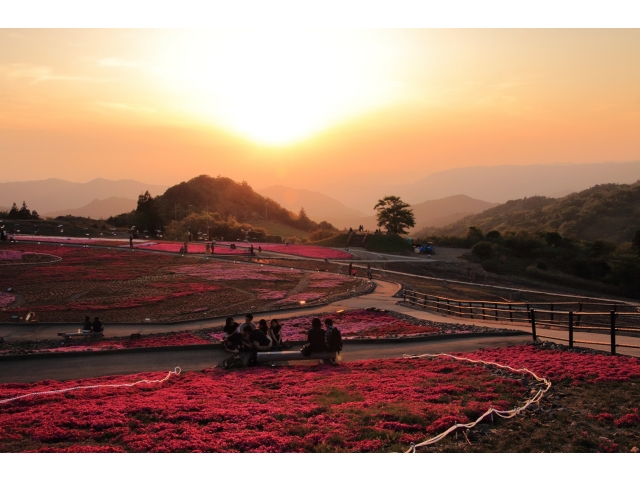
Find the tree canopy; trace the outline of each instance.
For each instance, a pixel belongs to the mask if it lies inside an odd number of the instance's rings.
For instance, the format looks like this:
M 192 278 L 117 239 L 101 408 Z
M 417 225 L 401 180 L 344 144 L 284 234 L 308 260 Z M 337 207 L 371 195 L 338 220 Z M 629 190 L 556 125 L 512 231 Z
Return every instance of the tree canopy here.
M 377 210 L 377 225 L 385 229 L 391 234 L 404 234 L 408 233 L 406 228 L 415 227 L 415 218 L 412 210 L 410 209 L 410 205 L 404 202 L 398 196 L 386 196 L 374 206 L 374 210 Z

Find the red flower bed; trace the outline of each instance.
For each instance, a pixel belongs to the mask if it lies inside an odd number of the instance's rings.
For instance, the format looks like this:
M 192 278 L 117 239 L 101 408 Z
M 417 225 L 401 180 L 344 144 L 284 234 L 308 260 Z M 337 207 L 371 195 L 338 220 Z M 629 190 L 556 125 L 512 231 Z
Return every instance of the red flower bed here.
M 136 248 L 154 251 L 161 251 L 179 253 L 181 247 L 183 247 L 184 243 L 160 242 L 150 242 L 134 246 Z M 246 255 L 247 251 L 245 250 L 233 249 L 223 246 L 216 245 L 214 249 L 213 255 Z M 188 254 L 206 254 L 206 244 L 188 243 Z
M 79 390 L 56 395 L 31 397 L 0 406 L 0 451 L 46 451 L 225 452 L 242 451 L 265 452 L 338 451 L 401 451 L 409 445 L 459 422 L 475 417 L 490 406 L 507 408 L 521 400 L 525 390 L 519 380 L 495 377 L 486 368 L 442 359 L 433 361 L 400 359 L 358 362 L 337 367 L 317 366 L 248 369 L 239 371 L 211 371 L 184 374 L 159 385 L 112 389 Z M 66 388 L 83 385 L 132 382 L 141 378 L 161 379 L 164 373 L 147 374 L 63 382 L 50 381 L 33 384 L 6 384 L 0 386 L 0 398 L 7 398 L 31 392 Z
M 469 358 L 480 359 L 508 365 L 514 368 L 526 368 L 553 381 L 558 381 L 570 379 L 577 381 L 587 381 L 593 383 L 608 381 L 627 381 L 631 379 L 640 377 L 640 359 L 631 357 L 596 355 L 539 348 L 531 345 L 523 345 L 504 349 L 499 348 L 482 350 L 472 353 L 458 354 Z
M 344 251 L 327 247 L 307 245 L 300 245 L 292 244 L 288 245 L 280 244 L 253 243 L 256 252 L 259 246 L 265 251 L 294 255 L 310 258 L 347 259 L 354 259 L 353 255 Z M 242 243 L 242 248 L 248 248 L 250 244 Z
M 76 351 L 99 350 L 135 348 L 169 346 L 175 346 L 207 344 L 211 342 L 190 333 L 171 333 L 144 337 L 137 339 L 113 340 L 106 340 L 79 345 L 73 345 L 43 350 L 49 352 L 63 352 Z
M 320 319 L 331 318 L 335 326 L 340 329 L 343 338 L 398 336 L 408 336 L 441 333 L 446 324 L 442 324 L 442 327 L 418 325 L 397 318 L 387 313 L 362 310 L 354 310 L 339 314 L 320 315 Z M 289 319 L 279 320 L 282 327 L 282 335 L 285 340 L 294 341 L 306 341 L 308 331 L 311 327 L 311 321 L 316 315 L 306 315 Z M 223 333 L 215 333 L 210 336 L 217 340 L 222 340 Z

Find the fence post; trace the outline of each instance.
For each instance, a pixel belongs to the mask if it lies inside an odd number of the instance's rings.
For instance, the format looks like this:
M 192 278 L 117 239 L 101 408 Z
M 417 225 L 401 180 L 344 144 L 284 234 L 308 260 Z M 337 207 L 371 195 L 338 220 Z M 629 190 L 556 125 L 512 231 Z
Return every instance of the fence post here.
M 576 321 L 576 325 L 579 325 L 580 323 L 580 317 L 581 317 L 578 313 Z M 581 312 L 583 307 L 583 305 L 580 301 L 579 303 L 579 312 Z
M 535 317 L 535 309 L 531 309 L 530 311 L 530 315 L 532 330 L 533 341 L 536 342 L 537 340 L 536 332 Z
M 616 313 L 613 309 L 610 313 L 611 331 L 611 355 L 616 355 Z
M 481 303 L 482 309 L 482 318 L 484 321 L 486 313 L 485 310 L 485 303 L 483 302 Z
M 573 326 L 574 328 L 573 321 L 573 311 L 569 311 L 569 348 L 573 348 Z

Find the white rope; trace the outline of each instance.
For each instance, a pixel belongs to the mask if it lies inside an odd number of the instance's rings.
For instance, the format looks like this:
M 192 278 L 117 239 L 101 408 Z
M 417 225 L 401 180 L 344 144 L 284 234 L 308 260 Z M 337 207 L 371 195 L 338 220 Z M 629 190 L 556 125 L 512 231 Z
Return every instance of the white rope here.
M 545 388 L 540 388 L 532 398 L 528 399 L 524 405 L 510 410 L 498 410 L 491 407 L 477 419 L 473 422 L 465 424 L 455 424 L 444 432 L 436 436 L 417 444 L 411 444 L 411 447 L 404 453 L 415 453 L 416 449 L 425 446 L 433 444 L 443 439 L 450 433 L 454 431 L 458 428 L 465 428 L 469 429 L 475 426 L 488 416 L 494 413 L 503 418 L 511 418 L 527 408 L 534 403 L 539 403 L 543 396 L 551 387 L 551 382 L 547 379 L 539 376 L 525 368 L 515 369 L 509 366 L 496 363 L 459 357 L 448 354 L 425 354 L 421 355 L 404 355 L 404 358 L 421 358 L 428 357 L 433 358 L 442 356 L 451 358 L 456 360 L 479 364 L 488 365 L 510 370 L 517 373 L 527 373 L 531 375 L 538 381 L 544 383 Z
M 95 385 L 71 387 L 71 388 L 30 393 L 10 398 L 0 400 L 0 404 L 4 404 L 13 401 L 33 396 L 63 393 L 76 390 L 101 388 L 132 387 L 139 384 L 152 384 L 165 382 L 167 380 L 173 375 L 179 376 L 181 372 L 181 369 L 178 365 L 173 371 L 169 371 L 167 375 L 163 379 L 157 380 L 141 380 L 131 383 L 104 385 Z

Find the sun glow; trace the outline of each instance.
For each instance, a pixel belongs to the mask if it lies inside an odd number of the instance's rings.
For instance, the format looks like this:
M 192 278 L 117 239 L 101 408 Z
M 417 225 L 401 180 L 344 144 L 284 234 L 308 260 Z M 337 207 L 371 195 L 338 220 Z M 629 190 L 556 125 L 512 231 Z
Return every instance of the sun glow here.
M 390 48 L 377 45 L 374 37 L 338 31 L 307 32 L 299 31 L 235 31 L 187 32 L 177 38 L 174 32 L 156 63 L 156 72 L 173 95 L 177 94 L 180 107 L 201 119 L 259 143 L 270 145 L 281 145 L 298 141 L 350 118 L 393 102 L 402 92 L 401 84 L 391 76 L 399 74 L 393 69 L 394 59 Z

